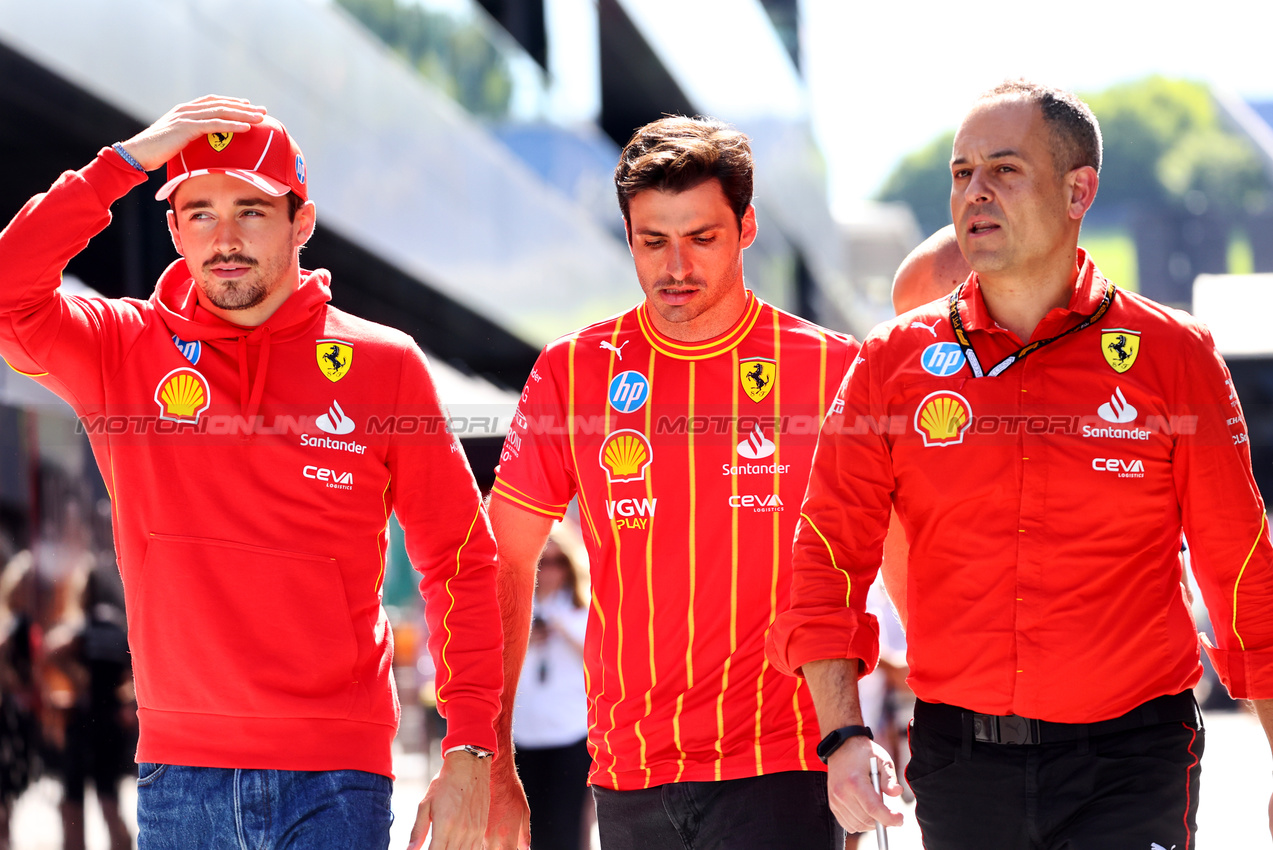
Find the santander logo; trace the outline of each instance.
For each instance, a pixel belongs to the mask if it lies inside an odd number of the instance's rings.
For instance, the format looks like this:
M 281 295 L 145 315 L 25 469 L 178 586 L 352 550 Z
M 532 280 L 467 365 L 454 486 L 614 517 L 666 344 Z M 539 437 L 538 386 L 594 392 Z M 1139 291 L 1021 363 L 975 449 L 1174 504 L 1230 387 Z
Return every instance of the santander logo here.
M 345 415 L 338 402 L 334 401 L 326 414 L 319 416 L 315 422 L 316 426 L 325 433 L 337 435 L 344 435 L 353 431 L 356 427 L 354 421 Z
M 775 444 L 765 437 L 759 424 L 756 424 L 751 434 L 736 447 L 740 456 L 750 459 L 758 459 L 770 457 L 775 453 Z
M 1097 412 L 1100 418 L 1110 423 L 1121 424 L 1134 421 L 1137 417 L 1138 413 L 1137 409 L 1128 402 L 1120 388 L 1116 386 L 1114 393 L 1108 402 L 1099 406 Z

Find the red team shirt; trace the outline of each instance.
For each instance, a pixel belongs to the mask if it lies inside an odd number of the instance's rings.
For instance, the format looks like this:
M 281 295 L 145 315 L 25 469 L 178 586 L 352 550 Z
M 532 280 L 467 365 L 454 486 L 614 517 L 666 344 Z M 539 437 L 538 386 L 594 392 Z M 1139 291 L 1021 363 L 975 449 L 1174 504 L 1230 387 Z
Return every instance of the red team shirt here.
M 749 292 L 744 314 L 732 328 L 714 339 L 686 345 L 655 331 L 644 305 L 550 343 L 534 367 L 506 441 L 493 497 L 556 520 L 576 494 L 591 563 L 592 597 L 585 652 L 593 784 L 627 791 L 675 781 L 724 780 L 790 770 L 823 769 L 814 752 L 819 736 L 811 697 L 801 681 L 776 671 L 763 655 L 767 630 L 789 593 L 791 543 L 821 422 L 858 347 L 857 342 L 770 307 Z
M 868 337 L 828 419 L 816 459 L 795 547 L 792 609 L 781 614 L 772 634 L 772 658 L 789 672 L 816 658 L 857 658 L 872 667 L 878 652 L 875 623 L 864 609 L 893 505 L 911 542 L 907 580 L 909 682 L 919 698 L 985 712 L 1081 724 L 1115 717 L 1154 697 L 1181 692 L 1197 683 L 1201 670 L 1195 625 L 1180 589 L 1182 529 L 1189 542 L 1193 569 L 1213 622 L 1217 646 L 1209 654 L 1234 697 L 1273 698 L 1273 556 L 1263 502 L 1252 475 L 1247 430 L 1231 378 L 1206 329 L 1187 315 L 1109 285 L 1082 250 L 1080 275 L 1069 306 L 1050 311 L 1033 335 L 1046 343 L 991 377 L 992 369 L 1022 344 L 990 318 L 975 274 L 961 289 L 957 308 L 969 341 L 987 377 L 977 378 L 956 338 L 947 301 L 935 302 L 879 327 Z

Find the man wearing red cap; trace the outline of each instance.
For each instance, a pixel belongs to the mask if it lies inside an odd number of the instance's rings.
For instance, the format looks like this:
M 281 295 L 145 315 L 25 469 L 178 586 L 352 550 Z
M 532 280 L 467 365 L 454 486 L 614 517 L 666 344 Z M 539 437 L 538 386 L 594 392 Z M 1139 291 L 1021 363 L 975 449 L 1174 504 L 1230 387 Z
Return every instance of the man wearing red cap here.
M 494 544 L 476 486 L 458 443 L 449 433 L 423 355 L 408 336 L 331 308 L 329 272 L 301 270 L 298 253 L 316 226 L 303 156 L 282 125 L 245 100 L 211 96 L 178 106 L 134 138 L 103 149 L 88 167 L 63 174 L 48 192 L 33 198 L 0 235 L 0 351 L 11 366 L 60 394 L 81 417 L 111 496 L 117 553 L 125 585 L 139 709 L 139 845 L 142 850 L 239 846 L 388 847 L 391 757 L 399 710 L 390 675 L 392 643 L 381 596 L 389 512 L 397 513 L 426 595 L 441 712 L 449 719 L 443 767 L 421 804 L 410 846 L 419 848 L 431 826 L 434 848 L 478 848 L 483 840 L 501 673 Z M 166 162 L 168 178 L 157 197 L 169 200 L 168 225 L 179 254 L 147 301 L 74 297 L 59 291 L 61 270 L 110 220 L 109 206 Z M 409 419 L 418 426 L 405 434 L 367 427 L 373 417 L 382 422 Z

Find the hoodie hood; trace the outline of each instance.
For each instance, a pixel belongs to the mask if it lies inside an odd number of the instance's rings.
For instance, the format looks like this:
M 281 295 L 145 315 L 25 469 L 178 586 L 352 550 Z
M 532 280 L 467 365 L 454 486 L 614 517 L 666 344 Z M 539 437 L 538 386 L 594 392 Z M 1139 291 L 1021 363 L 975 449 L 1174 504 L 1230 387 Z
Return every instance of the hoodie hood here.
M 226 340 L 244 338 L 253 343 L 267 334 L 281 341 L 303 335 L 316 314 L 330 301 L 330 274 L 325 268 L 313 271 L 301 270 L 301 285 L 263 324 L 254 328 L 234 324 L 214 315 L 198 303 L 195 285 L 184 259 L 177 259 L 166 269 L 149 300 L 170 329 L 183 341 Z
M 288 341 L 304 335 L 330 299 L 330 273 L 323 269 L 312 271 L 301 270 L 301 285 L 261 326 L 253 327 L 236 325 L 213 314 L 199 304 L 194 282 L 183 258 L 171 263 L 163 274 L 150 300 L 164 323 L 183 342 L 204 341 L 213 344 L 224 340 L 226 349 L 232 346 L 238 363 L 240 391 L 240 411 L 249 422 L 257 416 L 262 400 L 272 340 Z M 254 366 L 249 367 L 249 345 L 260 346 Z

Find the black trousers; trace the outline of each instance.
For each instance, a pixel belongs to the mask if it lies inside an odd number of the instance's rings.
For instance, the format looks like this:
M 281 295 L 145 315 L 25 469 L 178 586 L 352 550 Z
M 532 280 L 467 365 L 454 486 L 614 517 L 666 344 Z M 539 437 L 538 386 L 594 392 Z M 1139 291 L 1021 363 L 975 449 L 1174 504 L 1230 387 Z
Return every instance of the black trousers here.
M 919 709 L 910 730 L 911 760 L 905 772 L 916 798 L 916 813 L 926 850 L 1104 850 L 1193 849 L 1204 738 L 1201 722 L 1170 721 L 1062 743 L 1004 744 L 976 742 L 968 731 L 962 737 L 923 723 Z
M 581 846 L 581 823 L 583 808 L 587 795 L 587 779 L 591 760 L 584 738 L 575 743 L 561 747 L 515 749 L 514 761 L 525 790 L 530 809 L 532 850 L 578 850 Z
M 806 850 L 842 850 L 845 836 L 828 807 L 826 774 L 812 771 L 791 771 L 731 780 L 670 783 L 643 790 L 619 791 L 594 786 L 602 850 Z

